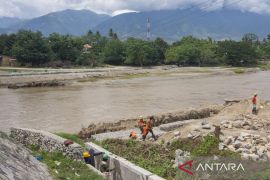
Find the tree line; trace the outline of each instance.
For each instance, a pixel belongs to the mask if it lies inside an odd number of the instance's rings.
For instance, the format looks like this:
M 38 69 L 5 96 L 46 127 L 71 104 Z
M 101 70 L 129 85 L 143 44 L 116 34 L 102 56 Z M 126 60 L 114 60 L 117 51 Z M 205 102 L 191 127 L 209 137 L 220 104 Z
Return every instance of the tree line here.
M 266 38 L 260 41 L 257 35 L 249 33 L 244 35 L 240 41 L 228 40 L 216 41 L 210 38 L 206 39 L 201 39 L 190 36 L 183 37 L 179 41 L 169 44 L 161 38 L 156 38 L 153 42 L 135 38 L 129 38 L 122 42 L 111 28 L 107 37 L 101 36 L 99 32 L 94 33 L 90 31 L 86 34 L 80 37 L 68 35 L 61 35 L 57 33 L 53 33 L 48 37 L 44 37 L 41 32 L 34 32 L 27 30 L 21 30 L 14 34 L 4 34 L 0 35 L 0 55 L 4 55 L 11 56 L 17 59 L 20 66 L 47 66 L 51 67 L 80 66 L 97 66 L 105 64 L 118 65 L 147 66 L 167 64 L 174 64 L 180 66 L 215 66 L 220 65 L 243 66 L 249 66 L 256 65 L 259 60 L 269 60 L 270 54 L 270 35 Z

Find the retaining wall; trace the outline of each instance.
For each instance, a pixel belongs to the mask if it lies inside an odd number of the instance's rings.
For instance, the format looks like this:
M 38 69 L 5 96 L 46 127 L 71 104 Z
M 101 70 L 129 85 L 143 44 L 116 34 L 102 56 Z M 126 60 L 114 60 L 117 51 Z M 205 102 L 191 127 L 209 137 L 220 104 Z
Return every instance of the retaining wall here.
M 63 144 L 66 139 L 45 131 L 31 129 L 21 128 L 11 128 L 11 137 L 12 137 L 17 141 L 27 146 L 31 145 L 38 146 L 43 150 L 46 151 L 51 152 L 56 151 L 63 152 L 63 154 L 75 159 L 79 159 L 83 160 L 82 157 L 83 148 L 78 144 L 76 143 L 72 144 L 67 147 Z
M 137 166 L 130 162 L 125 159 L 113 154 L 101 147 L 93 143 L 85 143 L 86 147 L 90 149 L 94 149 L 97 152 L 104 152 L 109 155 L 108 165 L 110 170 L 112 170 L 110 178 L 112 180 L 164 180 L 164 179 L 142 168 Z M 101 160 L 97 159 L 96 160 L 96 168 L 99 169 L 99 164 L 101 164 Z

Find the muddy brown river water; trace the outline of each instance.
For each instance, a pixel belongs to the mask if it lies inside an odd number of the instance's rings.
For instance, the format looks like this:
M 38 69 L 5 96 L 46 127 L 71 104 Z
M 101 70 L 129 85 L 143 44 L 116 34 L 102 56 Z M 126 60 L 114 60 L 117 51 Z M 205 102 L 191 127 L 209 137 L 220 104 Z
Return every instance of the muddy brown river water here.
M 7 132 L 10 127 L 21 127 L 34 128 L 46 130 L 53 132 L 77 132 L 91 123 L 115 121 L 124 118 L 132 118 L 141 115 L 148 115 L 158 113 L 173 111 L 178 109 L 216 103 L 223 103 L 225 99 L 238 99 L 250 97 L 254 92 L 258 92 L 259 98 L 266 100 L 270 100 L 270 71 L 236 75 L 214 75 L 196 74 L 188 75 L 178 74 L 167 76 L 163 76 L 128 79 L 103 80 L 95 82 L 79 83 L 64 87 L 52 88 L 30 88 L 13 90 L 5 88 L 0 88 L 0 130 Z

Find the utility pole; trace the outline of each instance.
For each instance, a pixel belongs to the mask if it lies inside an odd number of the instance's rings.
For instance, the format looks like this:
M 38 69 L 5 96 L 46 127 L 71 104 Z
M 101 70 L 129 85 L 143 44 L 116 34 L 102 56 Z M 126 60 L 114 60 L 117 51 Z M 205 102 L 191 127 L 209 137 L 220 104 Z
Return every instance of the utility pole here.
M 150 18 L 147 18 L 147 40 L 150 41 L 151 34 L 150 33 L 150 29 L 151 27 L 150 22 Z

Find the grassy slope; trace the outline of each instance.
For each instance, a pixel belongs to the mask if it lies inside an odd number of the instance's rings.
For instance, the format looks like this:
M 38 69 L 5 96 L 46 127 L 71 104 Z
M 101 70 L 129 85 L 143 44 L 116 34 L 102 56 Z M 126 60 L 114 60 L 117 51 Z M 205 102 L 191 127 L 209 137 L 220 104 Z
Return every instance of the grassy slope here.
M 203 139 L 199 139 L 193 140 L 188 139 L 174 142 L 167 147 L 161 145 L 144 142 L 140 142 L 131 140 L 117 140 L 109 139 L 101 142 L 100 145 L 107 149 L 113 153 L 118 155 L 134 163 L 139 166 L 148 170 L 158 175 L 167 179 L 172 179 L 176 177 L 176 169 L 172 167 L 174 163 L 171 161 L 175 159 L 175 150 L 180 149 L 191 152 L 191 156 L 209 156 L 213 155 L 222 156 L 239 156 L 238 154 L 230 151 L 218 151 L 218 140 L 213 137 L 207 136 Z

